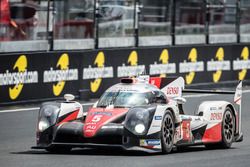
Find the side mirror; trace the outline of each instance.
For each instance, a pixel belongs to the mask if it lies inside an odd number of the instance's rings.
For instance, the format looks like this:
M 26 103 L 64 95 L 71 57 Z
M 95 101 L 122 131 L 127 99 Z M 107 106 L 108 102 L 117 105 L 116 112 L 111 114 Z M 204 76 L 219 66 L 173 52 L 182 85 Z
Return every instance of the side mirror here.
M 71 101 L 75 99 L 75 96 L 71 94 L 66 94 L 65 93 L 64 98 L 67 102 Z
M 186 103 L 186 99 L 182 97 L 175 97 L 174 99 L 177 103 L 178 104 L 185 104 Z
M 154 100 L 155 103 L 165 104 L 166 103 L 166 99 L 162 96 L 156 96 Z

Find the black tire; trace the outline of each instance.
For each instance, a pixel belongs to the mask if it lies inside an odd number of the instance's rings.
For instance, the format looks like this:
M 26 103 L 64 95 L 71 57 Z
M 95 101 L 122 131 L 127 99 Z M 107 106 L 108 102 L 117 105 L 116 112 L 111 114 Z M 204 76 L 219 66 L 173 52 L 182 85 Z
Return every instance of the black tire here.
M 225 111 L 223 116 L 221 132 L 222 140 L 220 143 L 210 144 L 204 145 L 209 149 L 226 149 L 230 148 L 234 139 L 235 125 L 235 119 L 232 111 L 228 106 Z
M 70 152 L 72 148 L 70 147 L 56 146 L 51 146 L 47 148 L 46 147 L 46 151 L 47 151 L 51 153 L 69 153 Z
M 162 149 L 162 153 L 166 154 L 171 152 L 173 147 L 174 137 L 175 128 L 174 125 L 174 120 L 173 115 L 168 109 L 165 115 L 162 122 L 161 133 L 161 141 Z

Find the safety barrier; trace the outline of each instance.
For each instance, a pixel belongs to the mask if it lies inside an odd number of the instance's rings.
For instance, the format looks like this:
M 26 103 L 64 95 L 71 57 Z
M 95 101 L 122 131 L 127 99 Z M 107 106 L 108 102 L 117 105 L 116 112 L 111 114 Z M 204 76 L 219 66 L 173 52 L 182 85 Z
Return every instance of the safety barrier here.
M 225 81 L 247 80 L 250 76 L 248 69 L 250 69 L 249 51 L 250 45 L 239 44 L 239 45 L 189 46 L 168 47 L 136 48 L 116 49 L 114 50 L 108 49 L 88 51 L 76 51 L 32 53 L 0 54 L 0 104 L 5 104 L 50 99 L 57 99 L 61 97 L 66 93 L 71 93 L 79 96 L 79 90 L 89 90 L 89 98 L 99 97 L 102 92 L 111 85 L 117 82 L 119 78 L 136 75 L 145 72 L 153 76 L 161 76 L 165 77 L 172 76 L 184 76 L 187 85 L 202 83 L 219 83 Z

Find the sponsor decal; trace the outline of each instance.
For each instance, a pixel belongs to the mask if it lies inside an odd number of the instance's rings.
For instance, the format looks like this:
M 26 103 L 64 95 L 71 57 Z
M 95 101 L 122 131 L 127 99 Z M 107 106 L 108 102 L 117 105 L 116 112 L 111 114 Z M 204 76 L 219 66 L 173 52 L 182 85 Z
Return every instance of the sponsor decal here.
M 83 80 L 90 79 L 96 79 L 93 81 L 91 81 L 90 86 L 91 92 L 95 93 L 96 92 L 97 92 L 101 84 L 102 80 L 102 78 L 113 78 L 113 67 L 105 67 L 105 56 L 103 52 L 99 52 L 95 59 L 94 64 L 98 67 L 92 67 L 91 65 L 87 68 L 83 68 Z
M 244 80 L 246 76 L 248 68 L 249 70 L 250 68 L 249 52 L 249 48 L 248 47 L 244 47 L 241 53 L 241 57 L 240 61 L 239 59 L 233 61 L 233 69 L 234 71 L 239 70 L 240 70 L 238 74 L 238 80 Z
M 101 115 L 112 116 L 112 113 L 110 112 L 93 112 L 92 115 Z
M 145 65 L 138 65 L 138 56 L 136 51 L 132 51 L 129 56 L 127 63 L 130 65 L 128 66 L 127 67 L 124 63 L 122 66 L 118 66 L 117 69 L 117 76 L 118 78 L 122 77 L 126 77 L 137 76 L 138 74 L 142 74 L 145 70 Z
M 190 121 L 192 120 L 183 120 L 182 123 L 181 127 L 182 125 L 182 134 L 183 140 L 190 141 L 191 140 L 190 131 Z
M 14 85 L 14 87 L 9 87 L 9 95 L 10 99 L 14 100 L 18 98 L 24 86 L 24 84 L 37 83 L 38 83 L 38 72 L 36 71 L 27 71 L 28 65 L 27 57 L 25 55 L 21 55 L 16 61 L 13 67 L 13 70 L 17 70 L 17 72 L 11 72 L 8 70 L 7 69 L 5 73 L 0 73 L 0 86 L 10 86 Z
M 237 86 L 235 95 L 234 99 L 234 103 L 238 104 L 239 106 L 241 104 L 242 90 L 242 82 Z
M 160 140 L 158 139 L 141 139 L 140 142 L 140 146 L 160 146 L 161 144 Z
M 186 62 L 186 59 L 183 63 L 179 63 L 179 67 L 180 71 L 178 72 L 183 73 L 189 73 L 185 75 L 185 80 L 187 84 L 191 84 L 192 83 L 195 76 L 195 73 L 198 72 L 203 72 L 204 70 L 204 62 L 202 61 L 197 61 L 197 55 L 198 57 L 197 50 L 196 48 L 192 48 L 189 54 L 188 59 L 191 62 Z
M 180 118 L 183 120 L 192 120 L 192 117 L 184 115 L 180 115 Z
M 229 71 L 231 69 L 230 66 L 230 61 L 228 60 L 225 61 L 224 58 L 224 50 L 221 46 L 217 51 L 215 58 L 216 59 L 215 62 L 212 58 L 212 60 L 207 62 L 207 71 L 216 71 L 213 74 L 213 82 L 218 83 L 220 79 L 222 74 L 222 71 Z
M 162 120 L 162 116 L 155 116 L 154 119 L 157 120 Z
M 221 114 L 223 113 L 211 113 L 210 120 L 222 120 L 223 115 Z
M 180 87 L 167 87 L 167 95 L 178 95 L 180 90 Z
M 176 73 L 176 64 L 174 63 L 169 63 L 169 54 L 167 49 L 164 49 L 161 54 L 159 58 L 159 60 L 161 63 L 162 64 L 157 64 L 157 62 L 154 62 L 154 64 L 150 64 L 149 68 L 150 72 L 150 75 L 156 75 L 160 74 L 160 77 L 166 77 L 166 74 L 171 74 Z
M 87 125 L 86 127 L 86 131 L 91 131 L 96 129 L 96 126 L 94 125 Z
M 176 142 L 177 142 L 181 140 L 182 140 L 181 126 L 177 126 L 179 127 L 176 127 L 175 132 L 175 139 L 174 137 L 175 141 Z
M 217 110 L 217 107 L 210 107 L 211 112 L 213 110 Z
M 58 69 L 54 70 L 52 66 L 50 69 L 51 70 L 48 70 L 44 71 L 43 76 L 43 81 L 44 83 L 48 83 L 57 82 L 56 84 L 53 84 L 53 93 L 55 96 L 59 96 L 63 90 L 65 85 L 66 81 L 71 81 L 78 80 L 78 69 L 69 69 L 69 57 L 67 53 L 63 53 L 65 54 L 62 54 L 58 61 L 56 66 Z

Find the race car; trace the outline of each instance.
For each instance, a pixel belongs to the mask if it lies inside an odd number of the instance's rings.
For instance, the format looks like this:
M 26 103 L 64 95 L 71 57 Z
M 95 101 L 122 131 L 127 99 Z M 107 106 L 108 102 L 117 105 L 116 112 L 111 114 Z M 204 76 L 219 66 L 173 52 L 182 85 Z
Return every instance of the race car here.
M 35 149 L 45 149 L 51 152 L 69 151 L 73 148 L 79 147 L 84 148 L 118 147 L 127 150 L 138 150 L 148 152 L 156 152 L 169 153 L 175 148 L 180 148 L 184 146 L 199 145 L 204 145 L 209 148 L 230 148 L 233 142 L 239 142 L 243 140 L 243 135 L 241 129 L 241 108 L 242 82 L 239 83 L 236 89 L 234 100 L 236 106 L 229 102 L 225 101 L 205 101 L 200 104 L 195 115 L 186 115 L 182 106 L 187 100 L 182 96 L 183 92 L 196 93 L 215 93 L 230 94 L 233 92 L 225 91 L 197 91 L 184 89 L 184 80 L 181 76 L 168 82 L 167 86 L 162 86 L 164 79 L 155 77 L 143 76 L 121 79 L 121 83 L 116 84 L 107 89 L 97 102 L 85 113 L 82 106 L 79 102 L 74 101 L 74 96 L 70 94 L 65 95 L 66 102 L 46 102 L 41 105 L 39 112 L 37 127 L 37 146 L 33 147 Z

